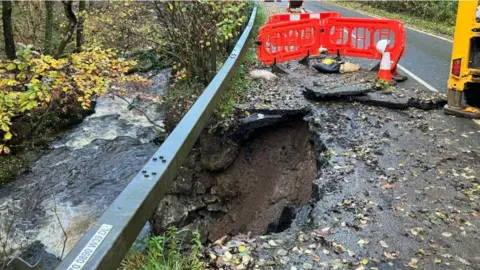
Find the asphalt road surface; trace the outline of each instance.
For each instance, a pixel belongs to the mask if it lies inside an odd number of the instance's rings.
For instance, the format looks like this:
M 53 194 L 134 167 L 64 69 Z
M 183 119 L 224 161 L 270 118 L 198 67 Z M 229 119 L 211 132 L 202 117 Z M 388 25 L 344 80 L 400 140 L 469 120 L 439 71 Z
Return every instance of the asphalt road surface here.
M 449 72 L 452 46 L 452 42 L 445 39 L 407 28 L 407 43 L 406 52 L 400 61 L 399 71 L 410 77 L 406 84 L 414 83 L 416 81 L 431 90 L 436 90 L 440 92 L 447 92 L 447 83 Z M 319 12 L 334 11 L 342 13 L 342 17 L 357 17 L 366 18 L 370 17 L 364 14 L 340 7 L 318 1 L 305 1 L 304 7 L 313 12 Z M 284 4 L 287 5 L 286 1 Z

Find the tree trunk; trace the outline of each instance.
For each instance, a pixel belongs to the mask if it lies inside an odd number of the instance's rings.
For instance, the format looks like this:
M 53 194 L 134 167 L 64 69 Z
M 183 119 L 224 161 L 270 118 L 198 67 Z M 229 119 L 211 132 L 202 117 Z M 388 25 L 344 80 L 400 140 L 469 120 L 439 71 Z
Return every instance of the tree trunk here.
M 79 3 L 79 10 L 80 16 L 78 20 L 77 26 L 76 41 L 76 52 L 80 52 L 82 50 L 82 46 L 84 43 L 83 26 L 84 28 L 84 16 L 83 12 L 86 10 L 87 2 L 86 0 L 80 0 Z
M 75 31 L 77 24 L 77 19 L 74 12 L 73 13 L 72 5 L 73 1 L 69 0 L 71 1 L 61 1 L 64 6 L 65 14 L 69 21 L 69 25 L 66 32 L 64 37 L 61 41 L 58 48 L 57 52 L 55 56 L 57 58 L 61 57 L 61 56 L 64 52 L 65 48 L 67 45 L 71 40 Z
M 45 7 L 46 11 L 45 20 L 45 27 L 44 48 L 44 54 L 49 56 L 52 52 L 52 47 L 53 27 L 53 8 L 54 2 L 52 1 L 45 1 Z
M 3 30 L 5 45 L 5 51 L 8 59 L 12 60 L 16 59 L 16 51 L 14 39 L 13 34 L 11 14 L 12 14 L 12 1 L 10 0 L 6 0 L 2 1 L 2 14 Z

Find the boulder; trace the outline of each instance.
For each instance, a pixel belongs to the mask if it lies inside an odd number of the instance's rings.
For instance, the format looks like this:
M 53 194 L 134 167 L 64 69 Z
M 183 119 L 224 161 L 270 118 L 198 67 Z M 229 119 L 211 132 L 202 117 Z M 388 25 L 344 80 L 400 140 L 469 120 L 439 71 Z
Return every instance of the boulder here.
M 227 169 L 234 161 L 238 153 L 239 149 L 239 145 L 231 139 L 224 137 L 220 137 L 213 135 L 205 135 L 200 138 L 200 147 L 201 163 L 204 168 L 210 171 L 221 171 Z

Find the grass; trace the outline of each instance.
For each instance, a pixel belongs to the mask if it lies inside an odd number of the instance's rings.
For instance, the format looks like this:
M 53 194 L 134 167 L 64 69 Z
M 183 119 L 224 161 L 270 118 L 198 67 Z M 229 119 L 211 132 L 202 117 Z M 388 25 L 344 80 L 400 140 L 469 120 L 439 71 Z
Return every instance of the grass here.
M 253 28 L 249 38 L 246 50 L 242 57 L 236 72 L 231 81 L 214 113 L 217 119 L 218 120 L 214 124 L 210 126 L 210 132 L 217 131 L 224 131 L 229 129 L 233 125 L 235 121 L 234 117 L 235 105 L 241 102 L 245 99 L 251 88 L 251 79 L 248 75 L 249 68 L 257 63 L 257 59 L 256 52 L 257 46 L 255 42 L 260 28 L 266 23 L 268 17 L 263 7 L 259 5 L 257 8 L 257 12 Z
M 407 25 L 413 28 L 425 31 L 431 33 L 447 37 L 448 38 L 453 38 L 455 26 L 453 26 L 444 21 L 431 20 L 410 15 L 401 13 L 396 13 L 390 12 L 367 5 L 358 2 L 348 1 L 329 1 L 329 3 L 361 11 L 371 16 L 387 18 L 392 19 L 396 19 L 402 21 Z
M 149 239 L 146 247 L 145 252 L 139 252 L 135 250 L 131 250 L 126 256 L 119 269 L 124 270 L 184 270 L 188 269 L 195 270 L 199 270 L 203 269 L 203 265 L 200 261 L 202 245 L 200 239 L 200 234 L 197 232 L 191 232 L 187 230 L 178 230 L 174 227 L 170 227 L 164 235 L 159 236 L 155 236 Z M 183 248 L 187 238 L 191 238 L 188 247 Z

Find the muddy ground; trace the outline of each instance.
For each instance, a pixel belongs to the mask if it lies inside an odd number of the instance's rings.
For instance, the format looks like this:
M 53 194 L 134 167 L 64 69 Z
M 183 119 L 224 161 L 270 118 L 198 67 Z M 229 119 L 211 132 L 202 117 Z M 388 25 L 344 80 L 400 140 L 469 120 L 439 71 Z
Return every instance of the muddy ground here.
M 389 93 L 372 92 L 383 97 L 407 98 L 407 106 L 396 109 L 368 105 L 357 99 L 346 97 L 325 100 L 308 94 L 308 86 L 320 85 L 338 87 L 349 85 L 365 86 L 376 74 L 362 69 L 359 73 L 324 75 L 293 62 L 280 65 L 290 73 L 270 82 L 260 80 L 255 82 L 246 103 L 238 106 L 240 111 L 267 118 L 291 113 L 308 112 L 304 119 L 308 124 L 319 167 L 318 176 L 313 181 L 313 191 L 309 203 L 295 209 L 292 222 L 286 231 L 257 236 L 246 231 L 234 236 L 225 236 L 208 246 L 205 256 L 211 268 L 236 269 L 449 269 L 480 269 L 480 243 L 478 229 L 480 225 L 479 186 L 480 168 L 480 127 L 471 120 L 446 116 L 440 109 L 445 101 L 444 96 L 431 92 L 419 86 L 404 88 L 401 83 Z M 428 104 L 424 108 L 415 104 Z

